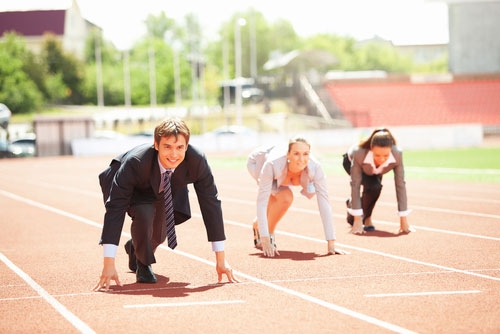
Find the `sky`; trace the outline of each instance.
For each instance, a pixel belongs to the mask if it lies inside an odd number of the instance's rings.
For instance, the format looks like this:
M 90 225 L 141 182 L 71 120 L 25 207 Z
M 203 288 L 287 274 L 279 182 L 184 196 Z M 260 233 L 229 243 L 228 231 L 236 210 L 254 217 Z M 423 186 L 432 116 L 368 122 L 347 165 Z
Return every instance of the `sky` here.
M 139 39 L 145 35 L 144 21 L 149 14 L 158 15 L 162 10 L 169 17 L 181 22 L 186 14 L 193 13 L 197 16 L 208 38 L 214 37 L 223 22 L 229 21 L 233 14 L 253 8 L 263 14 L 269 24 L 280 18 L 289 21 L 299 35 L 305 37 L 320 33 L 329 33 L 353 37 L 360 40 L 378 36 L 391 41 L 396 45 L 415 44 L 439 44 L 448 42 L 448 12 L 446 2 L 438 0 L 312 0 L 288 2 L 277 0 L 175 0 L 77 0 L 82 16 L 102 28 L 105 38 L 111 41 L 120 49 L 128 49 Z M 17 0 L 4 3 L 12 3 L 16 6 L 43 3 L 47 5 L 62 0 Z M 0 10 L 5 6 L 0 3 Z

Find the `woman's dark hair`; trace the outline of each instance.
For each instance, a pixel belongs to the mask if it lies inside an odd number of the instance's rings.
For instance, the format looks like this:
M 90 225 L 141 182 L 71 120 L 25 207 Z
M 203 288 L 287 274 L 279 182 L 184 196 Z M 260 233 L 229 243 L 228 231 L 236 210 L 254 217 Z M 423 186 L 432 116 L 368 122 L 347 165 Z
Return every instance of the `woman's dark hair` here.
M 396 141 L 391 132 L 386 128 L 380 128 L 373 131 L 369 137 L 365 139 L 360 142 L 359 147 L 367 149 L 370 149 L 375 146 L 382 147 L 390 147 L 396 145 Z

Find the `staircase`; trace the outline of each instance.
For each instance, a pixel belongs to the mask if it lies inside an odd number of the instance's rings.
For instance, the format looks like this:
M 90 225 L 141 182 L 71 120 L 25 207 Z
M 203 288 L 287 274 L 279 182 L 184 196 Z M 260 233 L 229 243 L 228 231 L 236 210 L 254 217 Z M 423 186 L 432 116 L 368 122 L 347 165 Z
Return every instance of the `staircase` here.
M 312 116 L 320 117 L 321 122 L 332 128 L 345 127 L 351 127 L 351 124 L 345 118 L 342 112 L 335 104 L 328 91 L 321 87 L 315 89 L 304 75 L 299 78 L 297 92 L 297 98 L 298 104 L 304 107 L 307 115 Z

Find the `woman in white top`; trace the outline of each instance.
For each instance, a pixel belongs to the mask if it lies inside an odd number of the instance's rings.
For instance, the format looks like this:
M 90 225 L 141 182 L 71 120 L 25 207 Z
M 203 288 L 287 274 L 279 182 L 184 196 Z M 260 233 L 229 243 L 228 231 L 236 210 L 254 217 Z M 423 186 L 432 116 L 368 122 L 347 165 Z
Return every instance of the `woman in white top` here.
M 275 242 L 274 232 L 278 223 L 285 214 L 293 202 L 293 193 L 290 186 L 302 186 L 301 194 L 310 199 L 316 194 L 320 214 L 326 239 L 328 244 L 328 254 L 347 254 L 342 250 L 335 249 L 335 234 L 332 211 L 328 195 L 326 177 L 320 164 L 310 154 L 310 145 L 306 139 L 298 137 L 290 139 L 287 152 L 277 147 L 264 147 L 254 150 L 248 157 L 247 166 L 249 173 L 258 183 L 257 210 L 257 215 L 253 225 L 255 246 L 262 249 L 265 256 L 272 257 L 279 254 Z

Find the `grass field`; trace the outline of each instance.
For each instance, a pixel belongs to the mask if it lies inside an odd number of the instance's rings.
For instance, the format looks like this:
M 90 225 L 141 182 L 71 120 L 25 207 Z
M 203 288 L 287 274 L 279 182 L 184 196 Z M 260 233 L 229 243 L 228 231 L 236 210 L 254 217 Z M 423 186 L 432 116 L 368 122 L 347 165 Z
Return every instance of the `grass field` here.
M 440 150 L 410 151 L 405 152 L 404 155 L 406 170 L 408 175 L 414 178 L 432 179 L 462 181 L 494 183 L 500 183 L 500 148 L 468 148 L 466 149 Z
M 435 150 L 404 151 L 405 176 L 415 179 L 438 180 L 445 180 L 465 182 L 475 182 L 500 183 L 500 148 L 469 148 L 465 149 Z M 239 157 L 208 157 L 213 168 L 236 169 L 242 169 L 246 170 L 246 157 L 237 156 Z M 338 152 L 330 154 L 324 151 L 320 159 L 326 172 L 336 174 L 344 174 L 345 172 L 342 167 L 341 158 Z

